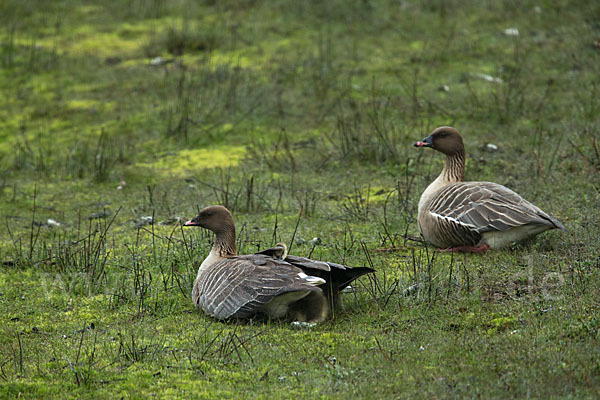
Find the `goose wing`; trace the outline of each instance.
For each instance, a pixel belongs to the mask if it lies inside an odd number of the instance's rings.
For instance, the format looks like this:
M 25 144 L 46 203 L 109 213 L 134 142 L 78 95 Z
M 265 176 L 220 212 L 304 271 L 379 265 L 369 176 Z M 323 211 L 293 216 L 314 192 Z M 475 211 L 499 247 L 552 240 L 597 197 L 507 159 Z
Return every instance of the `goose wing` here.
M 565 229 L 562 224 L 513 191 L 499 184 L 488 182 L 458 182 L 444 187 L 438 194 L 429 207 L 429 212 L 438 220 L 440 224 L 452 226 L 466 236 L 477 236 L 490 231 L 502 231 L 525 225 L 544 225 L 550 228 L 556 228 Z
M 301 269 L 307 274 L 319 277 L 323 279 L 329 284 L 336 288 L 337 291 L 342 290 L 349 285 L 353 281 L 364 274 L 376 272 L 374 269 L 366 267 L 352 267 L 341 264 L 325 261 L 320 261 L 298 256 L 288 254 L 285 258 L 285 261 Z M 256 254 L 262 254 L 277 257 L 282 255 L 281 246 L 274 246 L 276 247 L 266 249 Z
M 284 261 L 262 255 L 247 255 L 226 258 L 217 262 L 204 271 L 200 272 L 194 284 L 194 289 L 192 295 L 194 303 L 208 313 L 219 319 L 236 318 L 247 318 L 262 311 L 263 307 L 277 296 L 285 293 L 297 291 L 322 291 L 314 285 L 325 283 L 321 279 L 307 275 L 300 269 Z
M 319 277 L 326 280 L 336 292 L 342 290 L 349 285 L 353 281 L 364 274 L 376 272 L 374 269 L 366 267 L 351 267 L 341 264 L 325 261 L 316 261 L 303 257 L 288 255 L 286 261 L 302 269 L 305 273 Z

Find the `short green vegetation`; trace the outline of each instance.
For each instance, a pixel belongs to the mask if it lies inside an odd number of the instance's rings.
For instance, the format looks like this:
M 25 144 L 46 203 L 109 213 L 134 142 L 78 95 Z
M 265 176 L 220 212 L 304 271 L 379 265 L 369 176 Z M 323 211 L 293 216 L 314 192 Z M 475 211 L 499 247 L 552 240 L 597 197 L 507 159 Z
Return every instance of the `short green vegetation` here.
M 594 398 L 600 396 L 600 5 L 593 1 L 320 1 L 182 0 L 76 1 L 2 0 L 0 8 L 0 398 L 457 398 Z M 376 268 L 378 275 L 361 278 L 333 318 L 311 330 L 295 330 L 285 321 L 223 323 L 204 316 L 191 305 L 190 294 L 197 267 L 210 248 L 212 236 L 199 229 L 182 229 L 179 223 L 210 203 L 230 207 L 237 222 L 239 252 L 249 253 L 283 240 L 295 254 Z M 562 221 L 570 232 L 550 231 L 529 242 L 479 255 L 441 254 L 417 241 L 416 208 L 420 194 L 444 163 L 439 154 L 411 146 L 441 124 L 455 126 L 463 133 L 468 151 L 467 178 L 504 183 Z

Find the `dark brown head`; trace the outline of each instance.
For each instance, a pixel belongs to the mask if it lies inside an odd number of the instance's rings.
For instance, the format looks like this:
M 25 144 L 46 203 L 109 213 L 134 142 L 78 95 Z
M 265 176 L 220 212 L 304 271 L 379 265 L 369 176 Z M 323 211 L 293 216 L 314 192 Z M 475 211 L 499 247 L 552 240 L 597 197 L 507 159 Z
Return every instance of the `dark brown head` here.
M 201 210 L 198 215 L 191 220 L 186 222 L 183 226 L 199 226 L 212 231 L 217 234 L 236 232 L 232 216 L 228 209 L 219 205 L 212 205 L 214 206 L 209 206 Z
M 447 155 L 451 156 L 464 151 L 464 145 L 460 134 L 456 129 L 448 126 L 443 126 L 437 128 L 427 137 L 421 141 L 414 143 L 414 147 L 429 147 L 439 151 Z

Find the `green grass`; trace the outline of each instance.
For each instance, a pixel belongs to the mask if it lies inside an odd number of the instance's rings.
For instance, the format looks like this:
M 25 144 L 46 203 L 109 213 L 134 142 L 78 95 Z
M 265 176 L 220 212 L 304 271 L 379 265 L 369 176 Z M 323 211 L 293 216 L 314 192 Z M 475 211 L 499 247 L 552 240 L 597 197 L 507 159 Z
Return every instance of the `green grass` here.
M 1 1 L 0 5 L 0 398 L 317 398 L 536 398 L 559 397 L 590 398 L 600 396 L 600 149 L 600 64 L 598 6 L 592 2 L 380 1 L 376 2 L 150 1 Z M 194 216 L 198 207 L 219 203 L 231 208 L 237 223 L 239 252 L 252 252 L 280 241 L 290 243 L 301 209 L 294 254 L 376 268 L 378 275 L 361 278 L 354 294 L 345 294 L 345 308 L 328 321 L 310 330 L 294 330 L 285 321 L 222 323 L 202 315 L 190 302 L 191 284 L 213 238 L 205 231 L 181 228 L 176 221 Z M 442 123 L 454 125 L 462 132 L 468 149 L 467 179 L 504 183 L 562 221 L 570 232 L 548 232 L 529 242 L 480 255 L 439 254 L 417 241 L 416 206 L 421 192 L 442 168 L 441 155 L 413 148 L 411 144 Z M 518 28 L 519 36 L 505 35 L 507 28 Z M 496 153 L 485 150 L 488 142 L 498 146 Z M 315 236 L 323 243 L 314 247 L 308 242 Z M 155 225 L 142 223 L 152 215 Z

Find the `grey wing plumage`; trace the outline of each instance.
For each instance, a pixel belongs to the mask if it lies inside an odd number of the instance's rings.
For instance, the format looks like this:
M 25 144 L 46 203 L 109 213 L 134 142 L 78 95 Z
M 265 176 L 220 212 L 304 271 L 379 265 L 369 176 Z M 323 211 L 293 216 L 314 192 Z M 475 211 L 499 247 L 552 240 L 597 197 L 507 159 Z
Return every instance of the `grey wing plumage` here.
M 306 274 L 319 277 L 325 280 L 329 285 L 333 285 L 338 291 L 343 289 L 351 283 L 352 281 L 365 274 L 375 272 L 374 269 L 366 267 L 351 267 L 333 262 L 313 260 L 308 258 L 288 254 L 285 258 L 285 261 L 303 270 Z M 280 252 L 280 246 L 266 249 L 255 254 L 262 254 L 277 257 L 278 252 Z
M 329 300 L 331 306 L 336 307 L 339 302 L 339 292 L 348 286 L 355 280 L 364 274 L 376 272 L 374 269 L 366 267 L 351 267 L 337 263 L 320 261 L 298 256 L 288 254 L 285 258 L 285 261 L 299 268 L 308 275 L 315 276 L 325 280 L 326 284 L 322 288 L 325 295 Z M 266 249 L 256 254 L 264 254 L 276 257 L 279 251 L 279 246 L 272 248 Z
M 323 278 L 337 291 L 342 290 L 349 285 L 352 281 L 365 274 L 375 272 L 375 270 L 367 267 L 351 267 L 344 265 L 330 262 L 317 261 L 302 257 L 289 255 L 285 260 L 302 269 L 305 273 Z
M 436 217 L 441 224 L 449 225 L 466 237 L 471 237 L 473 243 L 477 242 L 476 238 L 483 233 L 491 231 L 502 231 L 525 225 L 544 225 L 550 228 L 557 228 L 564 229 L 563 225 L 513 191 L 501 185 L 489 182 L 458 182 L 447 186 L 439 193 L 429 207 L 429 211 Z
M 294 291 L 321 291 L 318 287 L 310 284 L 298 275 L 302 271 L 286 262 L 262 255 L 250 255 L 226 258 L 212 265 L 200 273 L 194 285 L 194 302 L 206 312 L 219 319 L 236 318 L 248 318 L 262 311 L 263 306 L 281 294 Z

